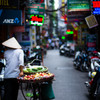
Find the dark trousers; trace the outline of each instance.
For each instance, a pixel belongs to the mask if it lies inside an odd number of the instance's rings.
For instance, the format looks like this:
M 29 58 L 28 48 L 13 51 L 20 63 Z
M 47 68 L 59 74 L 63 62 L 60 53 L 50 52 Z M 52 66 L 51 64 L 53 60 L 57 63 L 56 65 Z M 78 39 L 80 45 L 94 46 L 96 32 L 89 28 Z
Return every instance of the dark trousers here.
M 0 93 L 1 99 L 0 100 L 4 100 L 4 81 L 1 81 L 0 84 Z
M 4 100 L 17 100 L 18 92 L 19 87 L 18 80 L 14 78 L 12 79 L 5 79 L 4 82 L 5 92 L 4 96 Z

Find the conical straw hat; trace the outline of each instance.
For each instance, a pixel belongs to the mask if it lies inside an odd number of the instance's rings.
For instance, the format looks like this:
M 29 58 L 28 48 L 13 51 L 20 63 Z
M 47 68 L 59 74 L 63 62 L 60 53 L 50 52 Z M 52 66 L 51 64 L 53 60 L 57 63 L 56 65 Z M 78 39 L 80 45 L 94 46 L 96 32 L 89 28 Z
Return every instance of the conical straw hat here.
M 2 43 L 2 45 L 6 46 L 7 47 L 16 49 L 21 48 L 22 48 L 18 42 L 14 37 L 11 38 Z

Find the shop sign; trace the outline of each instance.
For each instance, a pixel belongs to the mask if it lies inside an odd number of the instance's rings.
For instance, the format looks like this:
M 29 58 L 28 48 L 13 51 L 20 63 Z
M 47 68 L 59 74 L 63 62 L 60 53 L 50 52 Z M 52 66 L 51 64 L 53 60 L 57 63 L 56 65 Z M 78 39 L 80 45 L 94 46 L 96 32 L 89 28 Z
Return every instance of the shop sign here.
M 96 50 L 97 42 L 97 35 L 95 34 L 87 34 L 87 49 L 88 51 L 92 51 Z
M 30 3 L 43 3 L 45 1 L 43 0 L 29 0 Z
M 91 15 L 85 18 L 87 24 L 89 28 L 92 28 L 98 26 L 98 23 L 94 15 Z
M 44 23 L 44 16 L 42 15 L 30 15 L 30 25 L 32 25 L 37 26 L 35 25 L 39 26 L 42 26 Z
M 13 24 L 16 23 L 19 23 L 19 19 L 17 17 L 14 19 L 4 19 L 3 22 L 4 23 L 12 24 L 11 23 Z
M 0 24 L 5 24 L 18 25 L 22 25 L 22 11 L 20 10 L 1 10 L 0 13 L 1 11 L 0 18 Z
M 96 0 L 94 0 L 96 1 L 92 0 L 92 14 L 96 15 L 94 14 L 100 14 L 100 1 Z
M 77 40 L 78 33 L 79 32 L 75 30 L 72 32 L 74 32 L 73 36 L 73 40 Z
M 18 8 L 18 4 L 19 0 L 0 0 L 0 9 L 17 9 Z
M 44 3 L 36 4 L 32 3 L 34 4 L 29 4 L 28 9 L 28 14 L 43 15 L 44 15 L 45 9 L 45 4 Z
M 74 32 L 70 30 L 68 30 L 67 29 L 66 34 L 73 34 Z
M 68 9 L 69 13 L 71 11 L 90 11 L 91 10 L 90 7 L 90 0 L 67 0 L 68 4 Z

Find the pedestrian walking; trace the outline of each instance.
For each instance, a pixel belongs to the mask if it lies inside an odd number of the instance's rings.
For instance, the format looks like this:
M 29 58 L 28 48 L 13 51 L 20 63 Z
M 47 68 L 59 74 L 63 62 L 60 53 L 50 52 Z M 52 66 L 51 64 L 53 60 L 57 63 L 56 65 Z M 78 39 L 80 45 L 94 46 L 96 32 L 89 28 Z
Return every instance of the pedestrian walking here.
M 24 58 L 24 54 L 22 49 L 20 48 L 22 48 L 15 38 L 13 37 L 9 39 L 8 40 L 2 43 L 2 45 L 6 47 L 6 49 L 4 53 L 4 57 L 6 61 L 6 65 L 4 75 L 4 87 L 5 89 L 4 100 L 17 100 L 19 86 L 17 78 L 18 77 L 23 75 Z

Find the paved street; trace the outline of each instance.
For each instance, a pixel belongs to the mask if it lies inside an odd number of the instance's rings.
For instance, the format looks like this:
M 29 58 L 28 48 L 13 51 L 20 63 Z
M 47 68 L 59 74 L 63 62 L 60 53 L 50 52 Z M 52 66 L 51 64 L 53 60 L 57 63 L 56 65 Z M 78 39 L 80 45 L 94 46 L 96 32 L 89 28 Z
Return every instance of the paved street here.
M 74 69 L 72 61 L 73 61 L 73 58 L 68 58 L 64 56 L 60 56 L 59 53 L 59 51 L 57 50 L 50 50 L 50 52 L 49 50 L 45 60 L 44 61 L 44 65 L 48 67 L 50 71 L 51 72 L 55 74 L 56 81 L 53 82 L 53 87 L 56 99 L 55 97 L 55 100 L 89 100 L 88 95 L 87 89 L 86 88 L 84 84 L 85 81 L 88 80 L 87 73 L 81 72 L 77 70 Z
M 59 53 L 59 51 L 57 50 L 48 50 L 46 57 L 44 59 L 44 65 L 49 68 L 49 70 L 50 72 L 55 74 L 55 79 L 57 80 L 53 82 L 53 88 L 55 96 L 56 97 L 55 100 L 89 100 L 88 95 L 87 89 L 86 88 L 84 84 L 85 81 L 88 80 L 87 73 L 85 72 L 81 72 L 77 70 L 74 69 L 72 61 L 73 61 L 73 58 L 68 58 L 64 56 L 60 56 Z M 18 100 L 24 100 L 24 99 L 20 91 L 19 92 Z

